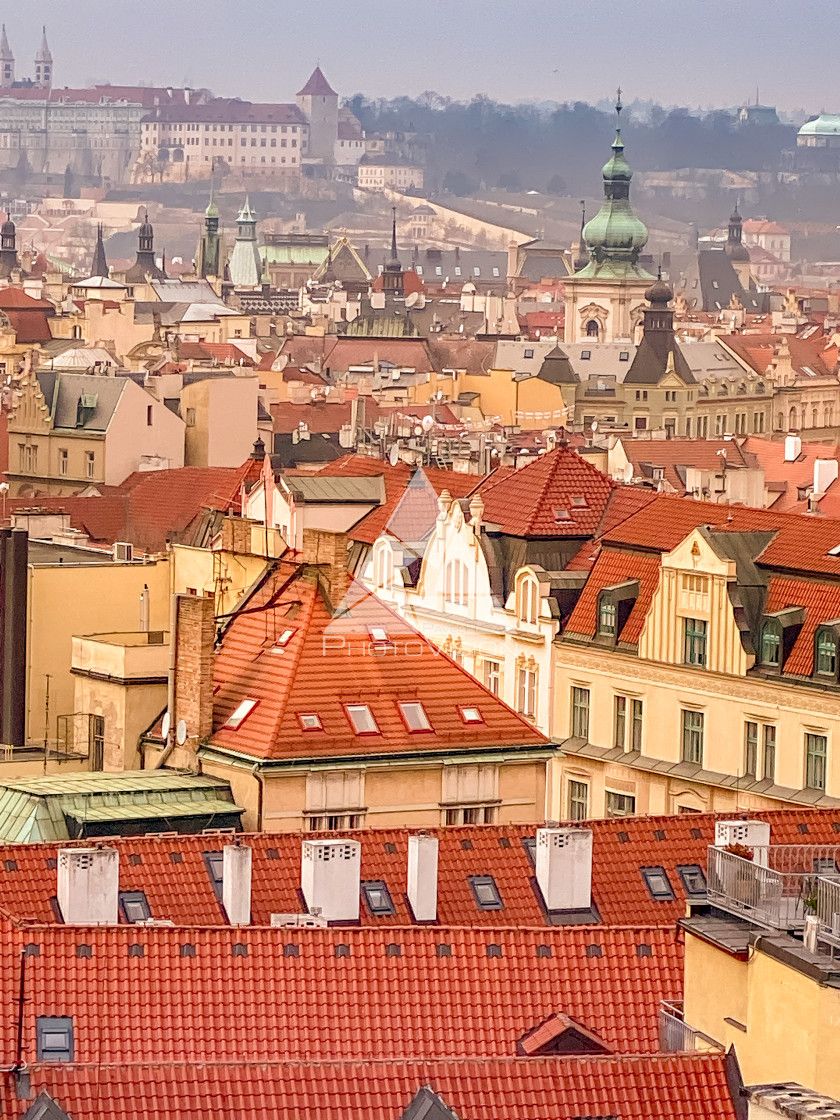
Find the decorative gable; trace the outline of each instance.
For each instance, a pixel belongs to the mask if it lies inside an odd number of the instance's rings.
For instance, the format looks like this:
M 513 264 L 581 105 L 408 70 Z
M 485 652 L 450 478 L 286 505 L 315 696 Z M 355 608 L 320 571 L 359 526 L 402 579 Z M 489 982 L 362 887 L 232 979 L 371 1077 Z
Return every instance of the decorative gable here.
M 612 1050 L 598 1035 L 568 1015 L 559 1012 L 546 1019 L 520 1038 L 517 1043 L 517 1053 L 531 1057 L 537 1056 L 554 1055 L 611 1054 Z
M 51 406 L 46 400 L 37 377 L 28 371 L 20 381 L 13 395 L 13 406 L 9 416 L 9 431 L 16 432 L 38 434 L 47 434 L 53 429 Z

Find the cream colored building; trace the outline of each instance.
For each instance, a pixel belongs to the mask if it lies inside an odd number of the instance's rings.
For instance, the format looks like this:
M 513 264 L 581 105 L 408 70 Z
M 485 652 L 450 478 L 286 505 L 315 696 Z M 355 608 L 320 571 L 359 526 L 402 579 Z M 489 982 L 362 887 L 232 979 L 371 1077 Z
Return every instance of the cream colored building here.
M 422 168 L 395 154 L 385 153 L 381 155 L 363 155 L 358 163 L 358 186 L 363 189 L 380 192 L 391 190 L 401 192 L 409 189 L 422 190 L 424 177 Z

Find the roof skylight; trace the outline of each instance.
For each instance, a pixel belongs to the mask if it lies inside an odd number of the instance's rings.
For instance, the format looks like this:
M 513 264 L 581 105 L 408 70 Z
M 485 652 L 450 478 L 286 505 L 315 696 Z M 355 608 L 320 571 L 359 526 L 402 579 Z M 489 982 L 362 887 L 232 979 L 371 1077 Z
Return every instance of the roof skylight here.
M 432 731 L 432 727 L 424 708 L 422 704 L 418 702 L 400 702 L 399 707 L 404 720 L 409 731 L 414 732 Z
M 480 723 L 484 722 L 480 711 L 477 707 L 471 706 L 461 707 L 459 710 L 464 723 Z
M 378 734 L 379 730 L 378 726 L 368 705 L 364 704 L 346 705 L 347 715 L 356 734 Z
M 225 723 L 225 727 L 232 730 L 237 730 L 258 704 L 258 700 L 248 699 L 244 699 L 238 706 Z
M 320 716 L 316 713 L 299 713 L 298 717 L 302 730 L 306 731 L 317 730 L 323 730 L 323 725 Z

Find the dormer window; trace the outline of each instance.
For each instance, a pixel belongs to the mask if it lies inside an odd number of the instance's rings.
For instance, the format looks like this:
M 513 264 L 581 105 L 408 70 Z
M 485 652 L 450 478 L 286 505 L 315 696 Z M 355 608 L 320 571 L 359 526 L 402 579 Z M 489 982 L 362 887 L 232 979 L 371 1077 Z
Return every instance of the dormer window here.
M 519 623 L 534 624 L 538 621 L 539 609 L 539 588 L 536 580 L 529 576 L 525 576 L 520 581 L 517 588 L 516 607 L 516 612 Z
M 771 673 L 783 671 L 788 657 L 799 635 L 805 619 L 805 611 L 801 608 L 793 606 L 766 615 L 762 625 L 760 651 L 762 667 Z
M 639 583 L 635 580 L 629 580 L 622 583 L 603 588 L 599 593 L 597 609 L 597 630 L 596 637 L 603 644 L 612 646 L 616 643 L 637 599 L 639 591 Z
M 781 636 L 777 622 L 766 622 L 762 628 L 761 649 L 761 661 L 764 666 L 780 667 Z
M 821 625 L 817 630 L 815 638 L 814 668 L 816 675 L 824 679 L 836 681 L 838 676 L 838 639 L 840 635 L 840 619 Z
M 616 631 L 617 611 L 615 603 L 609 600 L 602 600 L 599 605 L 598 631 L 599 635 L 603 636 L 614 637 Z

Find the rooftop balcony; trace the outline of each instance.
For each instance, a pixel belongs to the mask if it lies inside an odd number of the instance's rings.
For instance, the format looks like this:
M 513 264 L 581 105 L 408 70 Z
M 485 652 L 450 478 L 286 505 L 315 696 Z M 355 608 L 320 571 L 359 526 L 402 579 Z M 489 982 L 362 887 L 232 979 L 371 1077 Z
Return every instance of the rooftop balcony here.
M 840 945 L 840 844 L 834 845 L 773 845 L 753 848 L 753 860 L 719 847 L 709 847 L 707 872 L 707 896 L 709 903 L 738 917 L 772 930 L 802 931 L 808 915 L 818 914 L 822 904 L 829 932 L 836 921 L 838 941 Z

